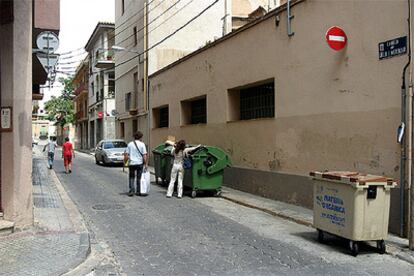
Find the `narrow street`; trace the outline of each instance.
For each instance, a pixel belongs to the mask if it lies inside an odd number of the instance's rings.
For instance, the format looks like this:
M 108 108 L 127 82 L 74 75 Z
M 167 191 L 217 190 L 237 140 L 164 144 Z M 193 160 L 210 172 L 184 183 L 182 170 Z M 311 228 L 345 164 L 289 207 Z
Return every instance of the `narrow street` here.
M 54 168 L 60 180 L 84 217 L 94 240 L 108 244 L 111 248 L 120 266 L 119 270 L 128 275 L 398 275 L 414 275 L 414 267 L 389 255 L 379 255 L 372 246 L 362 247 L 360 255 L 356 258 L 349 256 L 344 242 L 331 236 L 323 246 L 316 241 L 316 233 L 314 229 L 291 222 L 218 198 L 203 197 L 195 199 L 185 196 L 181 201 L 176 198 L 169 199 L 165 198 L 165 188 L 153 184 L 149 197 L 126 197 L 127 185 L 127 174 L 119 167 L 106 167 L 95 164 L 93 157 L 82 153 L 77 153 L 72 174 L 65 175 L 62 160 L 57 158 Z

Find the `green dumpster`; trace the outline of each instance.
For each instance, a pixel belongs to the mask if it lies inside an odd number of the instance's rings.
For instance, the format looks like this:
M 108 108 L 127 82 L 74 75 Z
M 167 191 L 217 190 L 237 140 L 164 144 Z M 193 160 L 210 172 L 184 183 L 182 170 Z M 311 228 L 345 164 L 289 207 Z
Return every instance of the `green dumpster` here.
M 167 183 L 167 177 L 169 180 L 170 174 L 166 174 L 168 169 L 168 161 L 167 163 L 171 149 L 173 147 L 167 144 L 160 144 L 152 150 L 154 163 L 155 175 L 156 182 L 158 185 L 158 181 L 160 177 L 163 183 Z
M 185 170 L 183 185 L 191 189 L 192 191 L 191 196 L 196 198 L 198 191 L 210 191 L 214 192 L 215 196 L 219 196 L 221 193 L 221 189 L 223 181 L 224 171 L 225 168 L 231 165 L 231 162 L 227 154 L 219 148 L 211 146 L 203 146 L 191 155 L 192 163 L 191 168 Z

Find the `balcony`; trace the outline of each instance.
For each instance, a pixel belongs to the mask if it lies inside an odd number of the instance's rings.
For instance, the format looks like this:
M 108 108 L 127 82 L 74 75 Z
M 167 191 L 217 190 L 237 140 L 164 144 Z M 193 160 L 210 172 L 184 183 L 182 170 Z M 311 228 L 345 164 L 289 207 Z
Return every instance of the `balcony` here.
M 37 84 L 33 84 L 32 89 L 32 100 L 39 100 L 37 101 L 43 100 L 44 95 L 42 90 L 41 90 L 39 85 Z
M 99 102 L 103 100 L 104 98 L 104 90 L 102 89 L 96 93 L 96 102 Z
M 113 68 L 115 64 L 114 57 L 114 51 L 110 50 L 111 51 L 106 51 L 100 50 L 99 52 L 98 50 L 95 59 L 95 67 L 97 68 L 104 69 L 108 69 Z
M 78 96 L 83 92 L 87 92 L 86 87 L 87 86 L 83 83 L 74 91 L 74 95 L 77 96 Z
M 88 119 L 86 115 L 86 112 L 82 110 L 80 111 L 79 111 L 75 114 L 75 118 L 77 122 L 86 120 Z

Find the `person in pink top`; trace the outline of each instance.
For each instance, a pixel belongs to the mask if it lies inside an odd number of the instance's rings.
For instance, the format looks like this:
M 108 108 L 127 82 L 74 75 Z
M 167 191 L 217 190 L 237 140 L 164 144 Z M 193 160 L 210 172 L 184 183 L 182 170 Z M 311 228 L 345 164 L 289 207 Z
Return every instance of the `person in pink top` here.
M 72 158 L 74 158 L 75 157 L 72 143 L 69 142 L 69 138 L 67 136 L 65 139 L 65 142 L 62 147 L 62 157 L 64 160 L 65 171 L 66 173 L 67 174 L 72 172 Z

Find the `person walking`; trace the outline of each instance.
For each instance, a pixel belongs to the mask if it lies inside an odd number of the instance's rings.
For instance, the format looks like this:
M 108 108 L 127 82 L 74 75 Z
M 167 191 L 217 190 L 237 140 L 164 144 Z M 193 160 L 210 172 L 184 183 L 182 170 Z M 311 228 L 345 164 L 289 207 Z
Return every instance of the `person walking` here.
M 171 151 L 171 153 L 174 157 L 173 167 L 172 168 L 169 186 L 168 187 L 166 197 L 171 199 L 174 189 L 174 185 L 178 174 L 177 195 L 178 198 L 182 198 L 183 190 L 183 186 L 184 166 L 183 168 L 184 159 L 190 155 L 190 153 L 199 148 L 201 145 L 194 147 L 185 148 L 186 144 L 185 140 L 179 140 L 174 146 Z
M 68 137 L 66 137 L 65 140 L 65 142 L 62 147 L 62 157 L 64 160 L 65 171 L 66 173 L 67 174 L 72 172 L 72 158 L 76 157 L 75 156 L 73 146 Z
M 51 136 L 49 142 L 44 146 L 43 151 L 44 152 L 45 152 L 47 148 L 48 159 L 48 163 L 49 169 L 52 169 L 53 167 L 55 151 L 57 147 L 56 138 Z
M 147 166 L 148 162 L 146 146 L 141 140 L 143 136 L 142 132 L 138 131 L 134 134 L 134 140 L 129 143 L 126 150 L 125 155 L 128 161 L 129 175 L 129 189 L 128 196 L 132 197 L 135 193 L 137 196 L 141 196 L 140 183 L 142 172 L 147 170 Z M 135 187 L 135 182 L 136 184 L 136 190 Z

